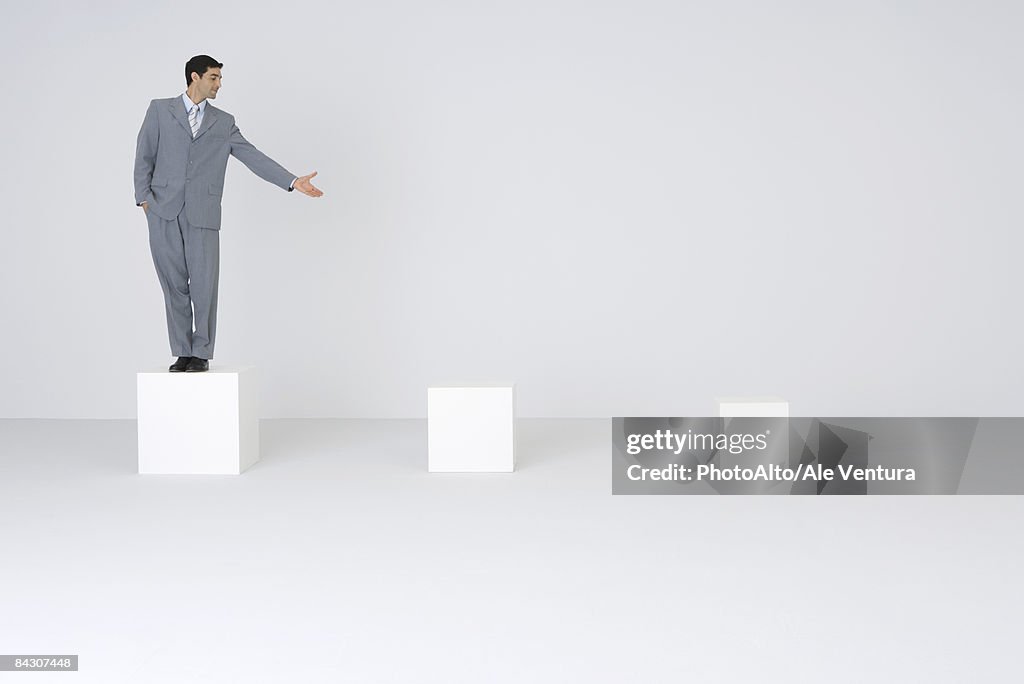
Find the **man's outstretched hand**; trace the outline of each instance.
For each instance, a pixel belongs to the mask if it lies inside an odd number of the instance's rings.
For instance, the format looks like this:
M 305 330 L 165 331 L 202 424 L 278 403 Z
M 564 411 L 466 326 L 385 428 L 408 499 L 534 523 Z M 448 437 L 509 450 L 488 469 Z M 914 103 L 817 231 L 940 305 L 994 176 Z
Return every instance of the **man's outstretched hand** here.
M 315 171 L 310 174 L 297 178 L 292 187 L 306 195 L 313 197 L 319 197 L 323 195 L 323 192 L 314 186 L 310 181 L 310 179 L 316 176 L 317 172 Z

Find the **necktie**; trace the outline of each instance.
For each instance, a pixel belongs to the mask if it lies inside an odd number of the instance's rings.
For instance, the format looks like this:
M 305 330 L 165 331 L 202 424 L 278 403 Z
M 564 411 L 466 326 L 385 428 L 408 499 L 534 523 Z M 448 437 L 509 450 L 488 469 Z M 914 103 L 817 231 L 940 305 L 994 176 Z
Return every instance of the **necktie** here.
M 199 110 L 198 105 L 193 105 L 189 113 L 189 122 L 191 129 L 193 138 L 195 137 L 199 127 L 198 116 L 198 112 Z

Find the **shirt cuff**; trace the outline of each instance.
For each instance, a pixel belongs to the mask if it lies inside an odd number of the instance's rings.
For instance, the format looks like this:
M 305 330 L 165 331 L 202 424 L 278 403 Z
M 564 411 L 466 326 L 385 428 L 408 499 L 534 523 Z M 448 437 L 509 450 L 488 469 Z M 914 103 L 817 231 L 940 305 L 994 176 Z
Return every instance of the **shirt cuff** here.
M 295 177 L 289 186 L 288 189 L 289 193 L 290 192 L 294 190 L 294 183 L 298 180 L 297 176 L 296 179 Z

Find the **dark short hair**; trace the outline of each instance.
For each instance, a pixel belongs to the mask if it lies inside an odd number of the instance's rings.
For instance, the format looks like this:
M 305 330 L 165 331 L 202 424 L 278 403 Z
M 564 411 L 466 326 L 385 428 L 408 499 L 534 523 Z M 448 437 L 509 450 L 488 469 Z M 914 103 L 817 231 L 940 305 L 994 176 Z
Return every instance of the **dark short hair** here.
M 191 85 L 191 74 L 194 72 L 198 74 L 200 78 L 204 75 L 206 71 L 212 68 L 222 68 L 224 65 L 208 55 L 198 55 L 192 57 L 185 65 L 185 77 L 187 85 Z

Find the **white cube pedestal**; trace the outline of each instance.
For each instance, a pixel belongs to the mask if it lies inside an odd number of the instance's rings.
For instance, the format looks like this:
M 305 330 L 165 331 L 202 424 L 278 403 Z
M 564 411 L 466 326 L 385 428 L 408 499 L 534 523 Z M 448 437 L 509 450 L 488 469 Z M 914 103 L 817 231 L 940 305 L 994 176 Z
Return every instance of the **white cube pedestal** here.
M 515 434 L 514 384 L 504 385 L 484 385 L 428 387 L 428 472 L 514 472 Z
M 752 397 L 748 398 L 718 398 L 719 412 L 719 417 L 789 417 L 789 402 L 780 398 L 768 397 Z
M 200 373 L 140 372 L 137 377 L 138 445 L 139 474 L 239 474 L 259 460 L 259 442 L 255 369 L 249 367 L 212 370 Z

